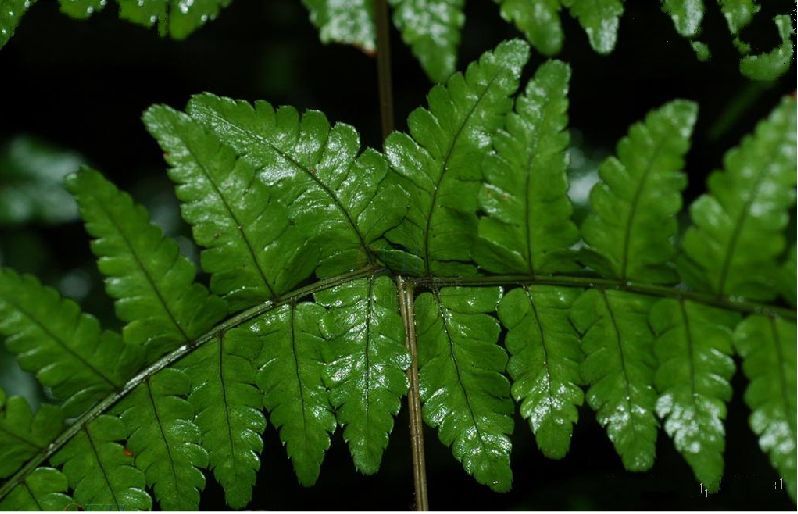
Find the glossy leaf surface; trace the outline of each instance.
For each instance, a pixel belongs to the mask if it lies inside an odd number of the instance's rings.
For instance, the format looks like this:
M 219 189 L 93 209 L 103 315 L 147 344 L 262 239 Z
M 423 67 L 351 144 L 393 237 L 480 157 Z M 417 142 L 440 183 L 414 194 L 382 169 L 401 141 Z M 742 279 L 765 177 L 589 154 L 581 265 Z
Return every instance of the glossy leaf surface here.
M 0 503 L 0 509 L 7 511 L 45 511 L 58 511 L 77 510 L 78 506 L 67 493 L 68 481 L 64 474 L 53 468 L 43 467 L 33 470 L 22 484 L 15 487 Z
M 226 315 L 226 306 L 221 299 L 211 296 L 203 285 L 194 283 L 195 271 L 193 264 L 181 254 L 173 239 L 165 238 L 160 228 L 152 224 L 144 207 L 134 203 L 129 195 L 120 191 L 96 171 L 85 168 L 67 181 L 68 188 L 76 197 L 88 232 L 93 236 L 92 250 L 97 257 L 99 270 L 106 276 L 106 291 L 115 301 L 117 317 L 127 322 L 122 333 L 127 343 L 144 347 L 149 358 L 153 360 L 204 333 Z
M 423 405 L 423 416 L 426 423 L 435 428 L 442 443 L 451 447 L 453 455 L 462 462 L 464 469 L 479 482 L 498 492 L 508 491 L 512 483 L 510 460 L 513 404 L 510 395 L 510 383 L 503 374 L 507 364 L 507 353 L 497 344 L 500 328 L 497 321 L 488 314 L 494 312 L 501 296 L 501 290 L 495 287 L 477 288 L 445 288 L 432 293 L 422 293 L 415 303 L 418 337 L 420 376 L 420 394 Z
M 573 305 L 571 320 L 582 335 L 582 348 L 586 356 L 581 368 L 582 379 L 589 385 L 586 397 L 588 403 L 595 411 L 599 422 L 606 430 L 626 469 L 633 471 L 644 471 L 650 469 L 654 462 L 657 431 L 657 421 L 654 414 L 657 397 L 654 387 L 654 373 L 656 360 L 653 349 L 653 339 L 648 322 L 648 313 L 652 303 L 650 298 L 612 290 L 588 290 L 581 295 Z
M 11 475 L 29 459 L 44 448 L 61 433 L 64 426 L 64 416 L 60 409 L 55 405 L 44 404 L 34 413 L 25 398 L 13 396 L 6 399 L 4 404 L 0 400 L 0 478 L 5 478 Z
M 321 41 L 325 43 L 335 42 L 355 45 L 367 52 L 375 52 L 375 44 L 374 9 L 373 0 L 353 0 L 342 2 L 338 0 L 303 0 L 304 4 L 310 12 L 310 18 L 313 24 L 318 28 Z
M 329 310 L 322 319 L 321 330 L 327 340 L 323 345 L 321 354 L 327 364 L 324 374 L 325 383 L 330 388 L 329 397 L 339 424 L 344 426 L 344 438 L 347 442 L 356 468 L 366 474 L 373 474 L 377 472 L 393 426 L 393 419 L 400 409 L 401 401 L 409 386 L 405 372 L 411 361 L 404 344 L 404 330 L 399 312 L 398 293 L 394 284 L 389 277 L 369 277 L 344 284 L 315 294 L 316 301 Z
M 772 81 L 786 73 L 790 66 L 794 52 L 792 37 L 794 31 L 790 15 L 778 15 L 774 19 L 781 42 L 776 48 L 763 54 L 747 56 L 740 61 L 740 73 L 754 80 L 765 81 Z
M 418 108 L 407 118 L 411 134 L 393 133 L 385 140 L 385 152 L 397 180 L 410 195 L 410 206 L 406 217 L 399 226 L 388 233 L 388 240 L 404 248 L 402 252 L 391 250 L 387 264 L 398 271 L 416 274 L 452 275 L 473 273 L 473 266 L 467 262 L 476 233 L 477 219 L 477 195 L 481 185 L 481 161 L 489 150 L 491 133 L 502 124 L 503 117 L 511 108 L 510 96 L 517 88 L 520 71 L 528 57 L 528 46 L 518 39 L 500 44 L 494 52 L 486 52 L 479 61 L 470 65 L 465 74 L 454 74 L 445 85 L 434 86 L 428 95 L 429 109 Z
M 545 456 L 556 459 L 563 458 L 568 451 L 574 424 L 578 418 L 578 408 L 584 401 L 579 367 L 583 358 L 578 335 L 569 321 L 569 312 L 574 301 L 579 295 L 579 290 L 546 286 L 528 286 L 512 290 L 502 298 L 498 308 L 498 314 L 502 324 L 509 330 L 504 340 L 511 357 L 506 369 L 512 378 L 512 395 L 520 404 L 521 415 L 528 420 L 536 439 L 538 446 Z
M 567 92 L 570 69 L 564 63 L 553 61 L 540 65 L 533 80 L 528 83 L 524 94 L 517 99 L 514 112 L 507 115 L 504 130 L 497 131 L 492 140 L 497 153 L 487 156 L 483 165 L 485 183 L 478 195 L 479 207 L 488 214 L 479 220 L 478 236 L 473 253 L 475 261 L 490 272 L 527 274 L 548 273 L 573 269 L 574 265 L 569 258 L 569 248 L 578 240 L 578 232 L 570 218 L 572 208 L 567 196 L 568 184 L 566 176 L 568 136 L 567 131 Z
M 599 170 L 600 180 L 591 190 L 590 199 L 592 210 L 583 223 L 582 232 L 589 249 L 584 255 L 586 262 L 603 275 L 621 280 L 643 281 L 651 283 L 671 283 L 676 281 L 676 274 L 670 262 L 676 252 L 674 241 L 677 226 L 675 216 L 681 208 L 681 191 L 686 187 L 686 176 L 682 170 L 697 112 L 696 104 L 684 101 L 674 101 L 650 113 L 643 122 L 633 125 L 626 136 L 618 143 L 617 156 L 610 157 L 603 162 Z
M 663 428 L 673 440 L 676 448 L 685 458 L 692 468 L 697 480 L 711 493 L 718 490 L 723 472 L 723 458 L 725 443 L 724 421 L 732 392 L 730 381 L 735 369 L 732 353 L 732 329 L 739 320 L 737 315 L 691 302 L 675 300 L 660 300 L 650 311 L 650 324 L 656 336 L 654 344 L 659 365 L 656 372 L 657 414 L 664 421 Z
M 785 98 L 769 117 L 758 124 L 754 133 L 744 137 L 739 146 L 727 152 L 724 158 L 725 171 L 715 171 L 708 180 L 708 193 L 701 196 L 689 207 L 693 224 L 687 230 L 683 239 L 679 270 L 686 282 L 696 289 L 720 295 L 741 296 L 756 300 L 769 300 L 777 296 L 778 267 L 777 258 L 784 251 L 786 244 L 783 232 L 788 220 L 788 211 L 795 202 L 796 166 L 796 104 L 794 98 Z

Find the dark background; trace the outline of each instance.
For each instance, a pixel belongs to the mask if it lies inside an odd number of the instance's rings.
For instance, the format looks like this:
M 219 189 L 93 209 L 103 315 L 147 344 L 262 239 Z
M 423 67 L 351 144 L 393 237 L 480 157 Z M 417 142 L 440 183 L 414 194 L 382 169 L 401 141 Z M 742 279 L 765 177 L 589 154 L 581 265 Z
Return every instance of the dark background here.
M 216 19 L 184 41 L 175 42 L 118 19 L 114 4 L 88 21 L 75 21 L 59 13 L 55 2 L 42 0 L 27 13 L 11 42 L 0 51 L 0 144 L 24 133 L 76 152 L 153 210 L 154 219 L 179 240 L 189 254 L 194 253 L 167 182 L 161 153 L 139 119 L 145 108 L 159 102 L 182 108 L 190 95 L 203 91 L 250 100 L 261 99 L 324 111 L 331 119 L 355 125 L 366 145 L 379 147 L 380 137 L 375 60 L 353 47 L 321 44 L 299 0 L 235 0 Z M 630 0 L 620 24 L 619 42 L 612 56 L 604 57 L 592 52 L 582 29 L 564 12 L 565 46 L 559 57 L 572 65 L 570 117 L 578 154 L 588 159 L 574 163 L 574 173 L 595 170 L 595 158 L 606 155 L 631 124 L 662 103 L 680 96 L 700 103 L 699 119 L 686 165 L 690 181 L 688 199 L 702 193 L 708 172 L 722 166 L 722 155 L 776 105 L 780 96 L 795 92 L 795 64 L 781 81 L 765 85 L 752 83 L 739 74 L 737 54 L 716 3 L 708 0 L 702 38 L 714 52 L 710 63 L 698 63 L 687 41 L 676 34 L 670 18 L 659 11 L 659 2 Z M 582 408 L 569 455 L 561 461 L 546 460 L 537 449 L 527 423 L 517 418 L 513 441 L 514 488 L 509 494 L 496 494 L 474 482 L 428 428 L 425 433 L 431 507 L 444 509 L 795 509 L 785 491 L 773 489 L 778 478 L 747 425 L 748 410 L 741 398 L 746 384 L 738 369 L 727 424 L 726 472 L 720 493 L 704 498 L 688 466 L 661 431 L 655 467 L 648 473 L 627 473 L 589 407 Z M 406 407 L 402 408 L 379 474 L 368 478 L 355 473 L 339 429 L 315 487 L 299 487 L 274 429 L 270 426 L 265 433 L 265 450 L 251 509 L 408 509 L 413 503 Z M 108 326 L 119 326 L 95 268 L 82 224 L 74 222 L 52 227 L 36 224 L 0 228 L 0 262 L 35 274 L 75 298 Z M 487 0 L 469 0 L 458 63 L 460 68 L 504 39 L 518 36 L 516 29 L 501 19 L 496 4 Z M 430 83 L 395 31 L 391 34 L 397 129 L 405 128 L 404 120 L 412 109 L 424 103 Z M 771 15 L 796 10 L 792 2 L 769 0 L 743 36 L 758 53 L 779 43 Z M 221 488 L 209 477 L 201 508 L 225 509 Z M 543 59 L 534 51 L 525 79 Z

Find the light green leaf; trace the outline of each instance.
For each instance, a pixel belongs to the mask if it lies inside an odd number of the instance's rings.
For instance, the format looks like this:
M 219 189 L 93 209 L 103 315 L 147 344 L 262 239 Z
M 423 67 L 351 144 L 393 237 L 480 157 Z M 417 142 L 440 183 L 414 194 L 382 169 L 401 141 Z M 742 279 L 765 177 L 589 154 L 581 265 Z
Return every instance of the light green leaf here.
M 66 494 L 68 489 L 68 480 L 62 473 L 53 468 L 41 467 L 31 472 L 23 482 L 15 487 L 0 503 L 0 510 L 9 511 L 56 511 L 79 510 L 77 504 Z
M 106 4 L 106 0 L 59 0 L 60 4 L 60 11 L 69 16 L 78 19 L 86 19 L 92 15 L 95 12 L 102 10 Z
M 94 317 L 82 313 L 74 301 L 62 298 L 53 288 L 43 286 L 34 277 L 18 275 L 9 269 L 0 269 L 0 334 L 7 336 L 6 348 L 16 356 L 21 368 L 35 374 L 41 384 L 50 388 L 55 398 L 59 400 L 67 417 L 76 416 L 108 393 L 118 390 L 129 376 L 139 369 L 141 362 L 141 349 L 124 343 L 118 334 L 102 330 L 98 322 Z
M 302 116 L 290 106 L 273 109 L 270 104 L 261 101 L 253 105 L 207 94 L 193 97 L 187 109 L 190 115 L 228 144 L 258 171 L 257 177 L 278 197 L 289 213 L 295 230 L 318 251 L 317 276 L 326 277 L 357 269 L 376 262 L 373 254 L 386 231 L 399 223 L 406 210 L 405 195 L 398 187 L 384 183 L 389 170 L 384 157 L 369 148 L 361 154 L 359 136 L 352 126 L 340 123 L 331 127 L 326 117 L 318 111 L 308 111 Z
M 500 14 L 506 21 L 514 23 L 517 28 L 522 31 L 533 47 L 543 54 L 549 56 L 560 52 L 563 42 L 563 32 L 559 12 L 561 8 L 560 0 L 496 0 L 500 5 Z
M 795 322 L 754 314 L 738 325 L 734 335 L 734 344 L 743 361 L 743 369 L 750 382 L 745 394 L 745 401 L 751 409 L 750 423 L 753 430 L 759 437 L 760 448 L 769 455 L 771 464 L 776 468 L 783 479 L 792 499 L 796 499 L 796 328 Z
M 755 0 L 717 0 L 731 33 L 736 34 L 743 28 L 749 24 L 760 8 Z
M 75 195 L 88 232 L 95 238 L 91 248 L 98 259 L 98 268 L 106 277 L 106 291 L 114 298 L 117 316 L 128 324 L 123 329 L 124 340 L 130 344 L 144 346 L 150 361 L 203 334 L 226 314 L 226 307 L 222 300 L 209 294 L 205 287 L 194 282 L 195 272 L 193 264 L 181 254 L 173 239 L 165 238 L 160 228 L 150 223 L 146 208 L 134 203 L 128 194 L 120 191 L 96 171 L 86 168 L 67 179 L 67 187 Z
M 335 0 L 303 0 L 303 4 L 310 12 L 311 22 L 319 29 L 321 41 L 325 43 L 334 42 L 354 45 L 369 53 L 375 52 L 375 40 L 374 7 L 373 0 L 349 0 L 345 1 Z
M 0 49 L 4 46 L 13 35 L 16 28 L 22 16 L 33 4 L 36 0 L 0 0 Z
M 729 382 L 735 370 L 732 354 L 732 329 L 740 318 L 735 314 L 689 301 L 665 299 L 656 303 L 650 312 L 650 324 L 656 336 L 654 345 L 659 364 L 656 374 L 656 386 L 659 396 L 657 403 L 657 414 L 664 422 L 664 429 L 673 440 L 676 448 L 685 458 L 692 468 L 697 480 L 710 492 L 718 491 L 723 473 L 723 457 L 725 442 L 724 422 L 726 415 L 726 406 L 733 394 Z
M 674 23 L 675 28 L 680 35 L 690 38 L 699 34 L 704 13 L 704 5 L 703 0 L 662 0 L 662 7 L 663 11 L 670 15 Z
M 595 51 L 601 54 L 609 54 L 614 48 L 616 43 L 620 16 L 623 14 L 624 9 L 622 0 L 561 0 L 562 4 L 569 9 L 571 13 L 579 22 L 586 32 L 591 45 Z
M 782 43 L 776 48 L 766 53 L 744 57 L 740 62 L 740 73 L 754 80 L 765 81 L 773 81 L 788 71 L 792 60 L 794 48 L 792 42 L 792 36 L 794 32 L 790 15 L 778 15 L 774 19 Z
M 670 262 L 676 253 L 674 242 L 677 227 L 676 215 L 682 207 L 681 192 L 686 186 L 686 175 L 682 170 L 698 108 L 693 102 L 677 100 L 649 113 L 643 122 L 633 125 L 617 147 L 617 157 L 610 157 L 603 162 L 599 171 L 601 179 L 591 190 L 590 199 L 592 210 L 583 223 L 582 232 L 589 249 L 584 255 L 584 261 L 603 275 L 625 281 L 629 280 L 650 283 L 671 283 L 676 281 L 676 274 Z
M 62 185 L 65 175 L 76 171 L 83 162 L 83 158 L 77 153 L 57 148 L 31 137 L 20 136 L 13 139 L 0 150 L 0 225 L 14 225 L 28 223 L 56 224 L 72 221 L 78 214 L 75 202 Z M 0 24 L 4 13 L 3 0 L 0 0 Z
M 125 453 L 125 449 L 119 442 L 125 440 L 126 434 L 124 425 L 118 418 L 108 415 L 102 415 L 87 425 L 65 446 L 51 458 L 52 465 L 63 466 L 63 472 L 68 479 L 70 488 L 74 490 L 74 498 L 84 510 L 149 510 L 151 506 L 151 498 L 145 491 L 145 481 L 144 474 L 133 466 L 133 459 Z
M 492 133 L 502 124 L 504 115 L 511 109 L 510 95 L 517 89 L 519 72 L 528 58 L 528 46 L 519 39 L 501 43 L 494 52 L 485 52 L 478 62 L 470 64 L 464 76 L 457 72 L 446 84 L 433 87 L 428 96 L 429 109 L 417 108 L 408 117 L 410 136 L 396 131 L 385 140 L 385 153 L 396 176 L 395 178 L 410 195 L 410 207 L 402 224 L 388 233 L 388 239 L 404 249 L 394 251 L 388 266 L 410 274 L 457 275 L 474 273 L 468 258 L 477 232 L 477 196 L 482 180 L 481 161 L 489 150 Z
M 336 410 L 337 422 L 344 427 L 344 438 L 348 443 L 356 468 L 366 474 L 373 474 L 377 472 L 393 426 L 393 418 L 399 412 L 401 401 L 409 386 L 405 371 L 410 365 L 410 355 L 405 351 L 403 322 L 399 314 L 397 289 L 389 277 L 369 277 L 344 284 L 315 294 L 315 300 L 329 310 L 322 319 L 321 329 L 327 340 L 322 349 L 324 360 L 328 363 L 323 376 L 330 388 L 330 403 Z
M 788 251 L 785 259 L 781 267 L 781 276 L 778 283 L 781 291 L 782 296 L 791 306 L 796 307 L 796 246 L 794 242 Z
M 211 274 L 211 290 L 227 299 L 231 310 L 240 310 L 291 290 L 312 272 L 315 260 L 311 254 L 307 235 L 298 230 L 289 222 L 287 209 L 258 178 L 254 167 L 243 159 L 238 159 L 233 151 L 187 115 L 162 106 L 156 106 L 146 111 L 145 121 L 150 131 L 159 141 L 171 165 L 170 178 L 177 184 L 176 191 L 184 218 L 192 227 L 195 240 L 206 248 L 201 254 L 201 263 L 204 270 Z
M 579 367 L 583 357 L 579 344 L 578 335 L 569 321 L 569 311 L 574 301 L 579 294 L 579 290 L 546 286 L 525 286 L 511 291 L 505 295 L 498 307 L 499 318 L 508 331 L 505 340 L 505 344 L 511 356 L 507 369 L 513 381 L 512 395 L 520 404 L 521 415 L 528 420 L 540 449 L 548 458 L 562 459 L 568 451 L 574 424 L 578 418 L 578 408 L 584 402 Z
M 770 116 L 758 124 L 754 133 L 743 138 L 739 146 L 724 155 L 725 171 L 715 171 L 708 180 L 709 193 L 702 195 L 689 207 L 693 225 L 688 228 L 682 242 L 683 253 L 679 259 L 679 270 L 686 282 L 693 288 L 722 296 L 741 296 L 754 300 L 771 300 L 778 294 L 779 269 L 777 259 L 784 251 L 786 244 L 783 232 L 788 220 L 788 211 L 795 202 L 796 169 L 796 104 L 794 98 L 784 98 Z
M 478 288 L 453 287 L 419 295 L 415 303 L 420 369 L 420 396 L 423 403 L 422 414 L 427 424 L 437 429 L 441 443 L 451 447 L 453 455 L 462 463 L 465 470 L 479 482 L 498 492 L 508 492 L 512 483 L 510 461 L 513 403 L 510 397 L 510 385 L 503 373 L 507 364 L 507 354 L 497 343 L 500 330 L 498 322 L 487 314 L 494 312 L 501 297 L 501 289 L 496 287 Z
M 34 414 L 25 397 L 13 396 L 6 399 L 5 404 L 0 400 L 0 478 L 5 478 L 10 476 L 20 468 L 28 460 L 43 449 L 60 434 L 64 427 L 64 416 L 59 407 L 47 404 L 42 404 Z
M 199 468 L 208 466 L 208 454 L 199 444 L 201 440 L 200 430 L 194 422 L 194 407 L 185 399 L 191 391 L 190 379 L 185 373 L 177 369 L 166 368 L 136 387 L 115 409 L 126 426 L 128 436 L 127 446 L 134 456 L 136 467 L 144 472 L 147 485 L 152 488 L 162 510 L 199 510 L 199 492 L 204 488 L 205 479 Z
M 235 509 L 244 508 L 251 501 L 252 490 L 260 464 L 258 456 L 263 448 L 261 436 L 267 424 L 261 411 L 261 396 L 255 384 L 255 361 L 260 351 L 260 343 L 255 340 L 239 338 L 231 335 L 219 337 L 201 346 L 178 363 L 190 378 L 192 389 L 189 400 L 196 413 L 195 422 L 201 432 L 201 446 L 208 454 L 209 465 L 216 479 L 224 488 L 226 504 Z
M 488 215 L 479 220 L 478 231 L 479 237 L 475 243 L 474 257 L 478 264 L 491 272 L 500 273 L 537 274 L 571 270 L 576 268 L 567 250 L 578 240 L 577 228 L 570 219 L 572 208 L 567 196 L 568 182 L 566 178 L 568 137 L 567 126 L 567 94 L 570 68 L 557 60 L 540 65 L 533 79 L 527 85 L 525 94 L 517 98 L 515 112 L 507 115 L 504 130 L 498 130 L 493 139 L 496 152 L 485 159 L 483 167 L 485 182 L 479 193 L 479 205 Z
M 277 428 L 300 483 L 305 486 L 313 485 L 317 480 L 325 451 L 330 447 L 330 435 L 335 431 L 336 421 L 324 382 L 324 364 L 321 352 L 325 342 L 320 330 L 320 322 L 325 314 L 324 308 L 315 303 L 304 303 L 296 305 L 286 305 L 257 318 L 246 327 L 232 331 L 230 337 L 239 340 L 261 340 L 263 349 L 258 360 L 261 365 L 256 379 L 263 394 L 263 404 L 269 411 L 271 423 Z
M 174 39 L 184 39 L 208 21 L 216 18 L 220 10 L 230 4 L 230 0 L 119 0 L 121 18 L 146 27 L 151 27 L 157 22 L 160 35 L 164 36 L 168 35 Z
M 460 32 L 465 21 L 463 10 L 465 0 L 388 0 L 393 8 L 393 21 L 400 33 L 405 44 L 409 45 L 413 53 L 418 59 L 429 77 L 435 82 L 442 83 L 455 71 L 457 47 L 460 41 Z
M 652 303 L 650 298 L 619 291 L 591 289 L 585 292 L 576 301 L 571 312 L 571 320 L 582 335 L 582 348 L 586 356 L 581 368 L 582 379 L 590 385 L 587 395 L 588 404 L 596 411 L 598 421 L 605 428 L 626 469 L 633 471 L 647 471 L 654 463 L 657 432 L 657 422 L 654 413 L 657 396 L 654 389 L 654 368 L 656 364 L 652 343 L 653 338 L 648 323 L 648 313 Z

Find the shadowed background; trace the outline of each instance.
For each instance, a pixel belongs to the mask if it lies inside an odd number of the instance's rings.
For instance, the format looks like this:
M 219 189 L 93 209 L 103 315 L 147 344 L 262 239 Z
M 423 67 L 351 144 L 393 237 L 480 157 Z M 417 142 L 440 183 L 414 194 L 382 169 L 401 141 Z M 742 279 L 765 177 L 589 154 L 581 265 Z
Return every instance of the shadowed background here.
M 185 253 L 196 259 L 189 231 L 181 219 L 159 148 L 139 120 L 143 111 L 154 102 L 182 108 L 192 94 L 205 91 L 246 100 L 261 99 L 325 112 L 331 120 L 349 123 L 359 129 L 364 145 L 380 148 L 380 132 L 375 60 L 353 47 L 321 44 L 300 0 L 235 0 L 216 19 L 184 41 L 161 39 L 153 32 L 117 19 L 115 5 L 84 22 L 61 15 L 55 2 L 38 2 L 23 19 L 14 37 L 0 55 L 0 264 L 35 274 L 73 298 L 108 327 L 119 327 L 89 249 L 89 241 L 80 222 L 41 219 L 3 219 L 3 190 L 21 195 L 6 184 L 9 169 L 45 166 L 68 172 L 81 160 L 97 168 L 150 209 L 154 220 L 179 240 Z M 619 44 L 607 58 L 592 52 L 581 28 L 564 13 L 565 45 L 559 58 L 573 65 L 570 98 L 572 196 L 583 200 L 594 180 L 598 160 L 614 150 L 615 142 L 649 110 L 677 97 L 696 100 L 700 108 L 692 148 L 687 158 L 688 201 L 704 191 L 707 173 L 722 166 L 722 155 L 774 107 L 782 95 L 795 93 L 795 64 L 783 78 L 772 84 L 753 83 L 738 74 L 738 56 L 716 4 L 708 0 L 702 37 L 714 54 L 708 63 L 697 62 L 688 41 L 678 35 L 657 2 L 629 1 L 620 23 Z M 527 423 L 516 416 L 512 456 L 514 483 L 512 493 L 497 494 L 471 480 L 431 430 L 425 430 L 431 508 L 441 509 L 794 509 L 747 424 L 748 410 L 741 398 L 746 384 L 738 368 L 727 423 L 726 473 L 719 494 L 703 497 L 689 467 L 663 432 L 659 434 L 655 467 L 648 473 L 627 473 L 589 407 L 582 407 L 568 456 L 561 461 L 546 460 L 537 449 Z M 308 489 L 299 486 L 274 428 L 269 425 L 251 509 L 406 509 L 412 506 L 412 483 L 406 409 L 403 405 L 379 474 L 367 478 L 355 472 L 339 428 L 323 465 L 318 485 Z M 458 69 L 504 39 L 520 35 L 500 17 L 497 6 L 488 0 L 468 0 Z M 410 110 L 422 104 L 431 84 L 395 31 L 391 33 L 397 129 L 402 130 Z M 796 10 L 792 2 L 769 0 L 743 35 L 759 53 L 779 43 L 772 15 Z M 0 387 L 40 402 L 42 392 L 0 352 Z M 209 474 L 201 508 L 225 509 L 222 491 Z M 71 209 L 57 193 L 43 209 Z M 533 50 L 524 81 L 544 59 Z

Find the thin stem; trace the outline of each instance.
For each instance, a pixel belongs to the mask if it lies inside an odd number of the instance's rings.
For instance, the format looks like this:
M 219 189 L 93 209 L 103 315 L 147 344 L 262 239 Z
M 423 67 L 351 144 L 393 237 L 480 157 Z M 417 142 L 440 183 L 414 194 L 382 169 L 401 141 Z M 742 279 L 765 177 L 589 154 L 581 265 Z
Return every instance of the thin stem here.
M 375 0 L 375 6 L 377 53 L 377 64 L 381 122 L 383 141 L 394 129 L 394 121 L 391 64 L 390 47 L 390 38 L 387 0 Z
M 416 500 L 416 511 L 429 511 L 423 435 L 423 424 L 421 414 L 418 372 L 418 355 L 416 343 L 414 307 L 414 290 L 412 282 L 407 283 L 403 277 L 398 276 L 396 281 L 399 292 L 400 307 L 405 329 L 407 349 L 411 356 L 411 365 L 407 372 L 410 385 L 408 395 L 409 420 L 410 436 L 412 451 L 414 485 Z

